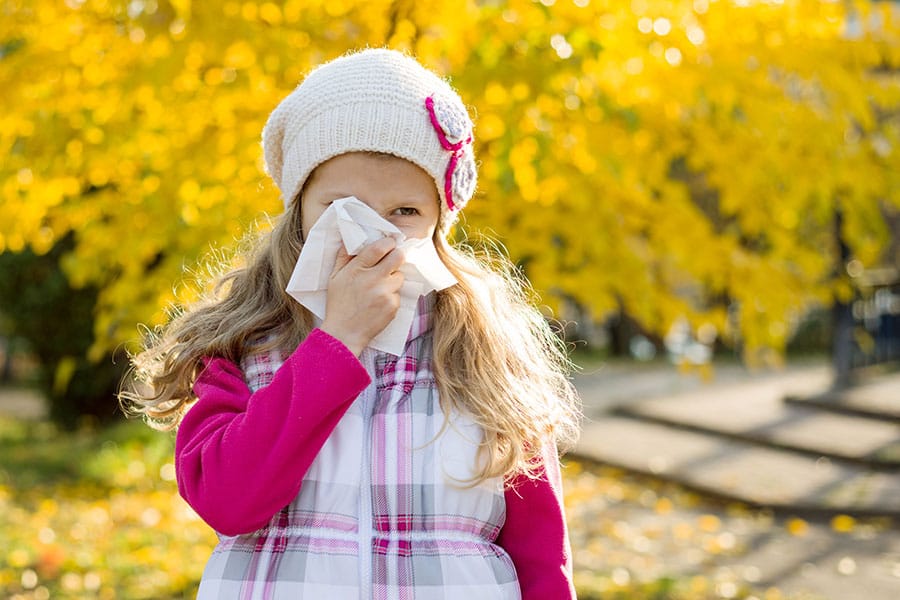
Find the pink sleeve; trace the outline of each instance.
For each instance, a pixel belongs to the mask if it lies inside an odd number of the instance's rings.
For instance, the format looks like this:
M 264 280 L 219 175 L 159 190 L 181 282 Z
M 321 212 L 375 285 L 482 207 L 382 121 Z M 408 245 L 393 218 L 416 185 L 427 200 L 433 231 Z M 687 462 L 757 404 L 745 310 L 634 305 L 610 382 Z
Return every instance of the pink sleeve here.
M 269 385 L 252 394 L 239 368 L 232 362 L 219 358 L 211 359 L 196 381 L 193 388 L 198 400 L 185 415 L 177 433 L 175 455 L 178 486 L 181 495 L 210 526 L 226 536 L 247 533 L 262 527 L 298 494 L 303 477 L 324 443 L 352 402 L 370 382 L 370 377 L 356 357 L 341 342 L 316 328 L 298 347 L 277 372 Z
M 497 544 L 504 548 L 511 558 L 515 566 L 522 594 L 522 600 L 534 600 L 550 598 L 557 600 L 575 599 L 575 592 L 572 577 L 571 552 L 564 512 L 561 475 L 555 449 L 551 447 L 544 455 L 544 472 L 541 478 L 533 481 L 521 475 L 505 493 L 507 514 L 505 523 L 497 539 Z

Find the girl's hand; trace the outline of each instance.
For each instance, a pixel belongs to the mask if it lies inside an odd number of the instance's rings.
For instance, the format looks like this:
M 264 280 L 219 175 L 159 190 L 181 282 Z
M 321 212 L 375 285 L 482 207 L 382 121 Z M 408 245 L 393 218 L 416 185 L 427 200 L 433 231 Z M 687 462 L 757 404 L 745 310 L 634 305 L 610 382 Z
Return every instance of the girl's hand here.
M 326 302 L 326 315 L 320 329 L 341 341 L 358 356 L 374 337 L 386 327 L 397 313 L 400 303 L 400 289 L 404 280 L 402 273 L 398 270 L 404 261 L 403 251 L 397 249 L 394 238 L 386 237 L 367 245 L 355 257 L 349 257 L 342 245 L 328 284 Z

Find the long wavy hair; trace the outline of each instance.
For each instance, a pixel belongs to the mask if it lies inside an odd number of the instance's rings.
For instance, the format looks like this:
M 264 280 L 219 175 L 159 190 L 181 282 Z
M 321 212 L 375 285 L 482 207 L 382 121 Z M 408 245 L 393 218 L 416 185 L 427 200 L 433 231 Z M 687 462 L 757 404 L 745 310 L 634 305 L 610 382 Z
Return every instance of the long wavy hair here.
M 452 246 L 440 234 L 440 223 L 434 239 L 439 256 L 460 283 L 437 293 L 434 311 L 433 365 L 442 409 L 446 416 L 451 409 L 468 412 L 484 431 L 479 472 L 470 483 L 475 485 L 491 477 L 537 476 L 542 465 L 541 450 L 547 443 L 555 443 L 562 452 L 571 448 L 579 432 L 579 400 L 569 378 L 572 366 L 563 343 L 534 304 L 532 289 L 501 251 L 486 245 L 477 250 L 464 242 Z M 172 312 L 168 325 L 146 333 L 143 350 L 131 357 L 132 367 L 118 395 L 126 413 L 142 416 L 156 429 L 173 430 L 195 400 L 191 388 L 203 367 L 203 357 L 222 357 L 238 364 L 247 353 L 277 349 L 290 352 L 311 332 L 313 315 L 284 291 L 303 246 L 299 196 L 266 233 L 257 236 L 244 252 L 244 264 L 236 268 L 225 265 L 212 273 L 210 290 L 194 305 Z

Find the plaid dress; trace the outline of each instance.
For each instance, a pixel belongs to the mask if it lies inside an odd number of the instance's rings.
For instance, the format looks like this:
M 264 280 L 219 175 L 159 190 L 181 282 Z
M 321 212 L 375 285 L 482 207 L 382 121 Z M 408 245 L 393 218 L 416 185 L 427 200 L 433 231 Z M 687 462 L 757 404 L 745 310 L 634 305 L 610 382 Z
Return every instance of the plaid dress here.
M 466 415 L 455 413 L 445 428 L 432 368 L 431 301 L 422 300 L 404 352 L 400 358 L 366 349 L 361 358 L 373 381 L 355 400 L 332 433 L 304 477 L 298 496 L 263 528 L 248 535 L 222 536 L 206 567 L 198 594 L 199 599 L 291 599 L 504 600 L 521 598 L 515 568 L 508 554 L 494 542 L 505 520 L 506 510 L 502 481 L 498 477 L 471 488 L 459 483 L 473 476 L 477 447 L 484 437 L 479 427 Z M 248 384 L 253 391 L 268 384 L 286 357 L 275 352 L 248 356 L 241 364 Z

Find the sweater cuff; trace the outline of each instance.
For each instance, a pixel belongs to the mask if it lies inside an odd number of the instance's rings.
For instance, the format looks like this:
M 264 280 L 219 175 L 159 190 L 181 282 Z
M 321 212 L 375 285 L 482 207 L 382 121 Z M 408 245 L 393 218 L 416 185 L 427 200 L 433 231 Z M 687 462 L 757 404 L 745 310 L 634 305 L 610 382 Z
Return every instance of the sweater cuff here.
M 358 358 L 342 341 L 319 328 L 314 328 L 306 338 L 309 343 L 316 344 L 322 347 L 327 348 L 331 351 L 344 355 L 343 358 L 351 358 L 357 362 L 359 362 Z
M 352 385 L 362 383 L 365 387 L 371 380 L 372 375 L 368 373 L 361 361 L 343 342 L 319 328 L 314 328 L 301 344 L 304 350 L 311 351 L 324 363 L 320 372 L 331 372 L 337 364 L 349 370 L 342 379 Z

